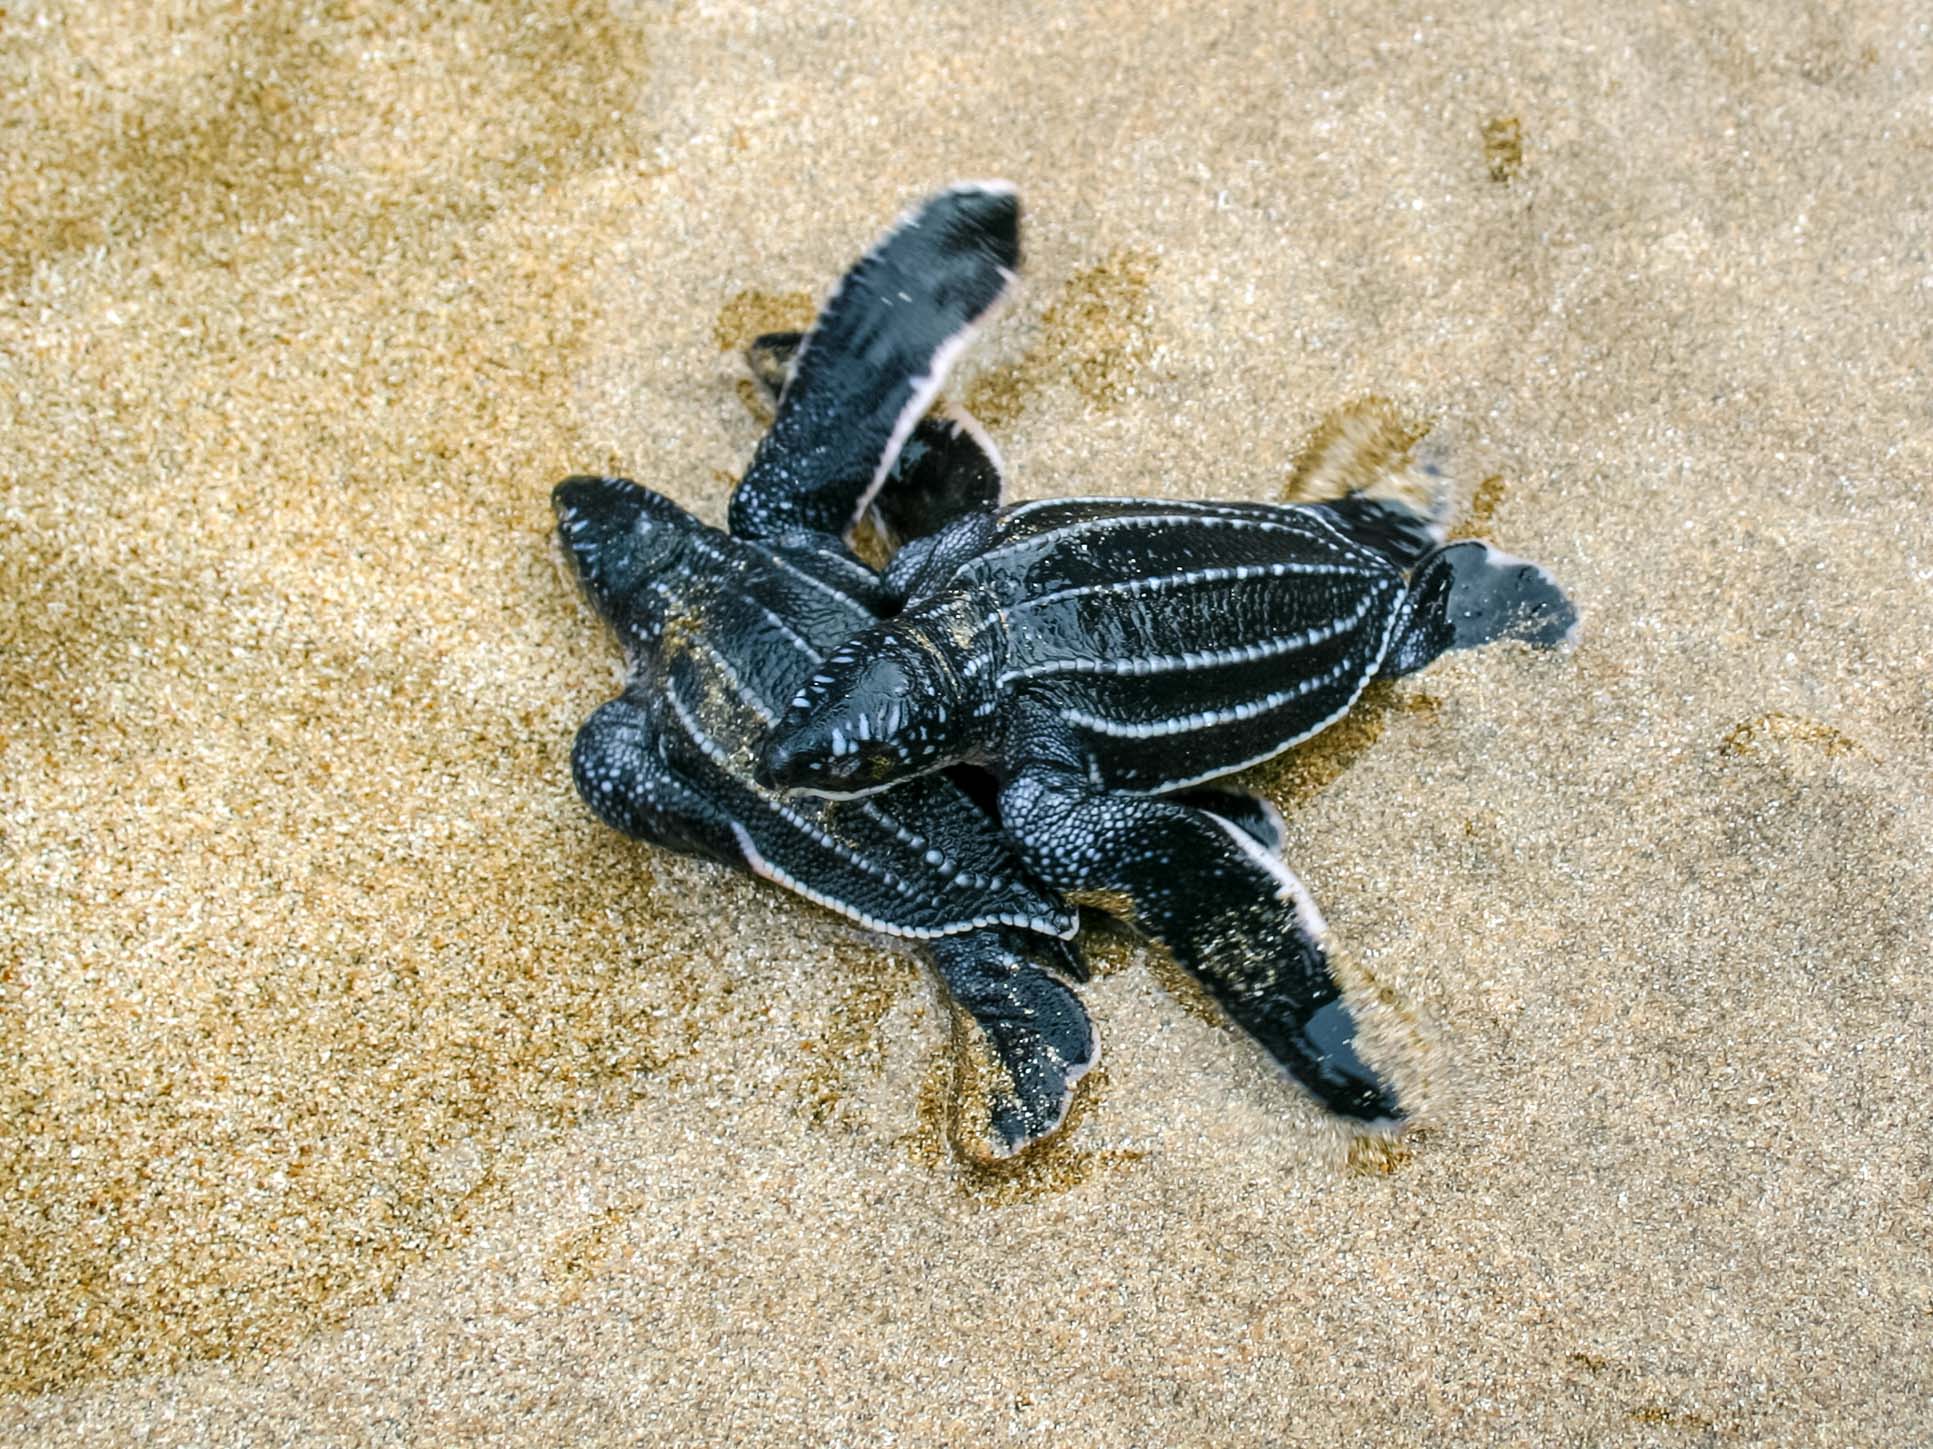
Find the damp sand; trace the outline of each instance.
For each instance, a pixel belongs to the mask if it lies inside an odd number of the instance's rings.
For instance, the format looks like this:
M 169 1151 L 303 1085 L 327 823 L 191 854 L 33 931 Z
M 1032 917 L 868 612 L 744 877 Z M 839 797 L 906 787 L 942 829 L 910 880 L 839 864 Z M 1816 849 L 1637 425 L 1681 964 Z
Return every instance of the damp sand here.
M 10 5 L 0 12 L 0 1436 L 17 1443 L 287 1439 L 639 1443 L 1900 1442 L 1933 1436 L 1929 1157 L 1933 477 L 1933 36 L 1914 5 L 984 6 L 944 14 L 857 5 L 511 7 Z M 915 966 L 764 884 L 627 843 L 591 823 L 568 789 L 570 732 L 614 686 L 615 653 L 551 563 L 547 487 L 567 471 L 627 471 L 715 520 L 758 435 L 733 352 L 751 332 L 808 318 L 813 298 L 901 205 L 949 178 L 1012 177 L 1027 204 L 1026 289 L 953 386 L 994 428 L 1022 493 L 1274 497 L 1325 417 L 1373 394 L 1452 441 L 1474 524 L 1567 582 L 1585 619 L 1572 655 L 1489 649 L 1375 692 L 1349 724 L 1255 777 L 1288 810 L 1289 856 L 1327 912 L 1353 993 L 1427 1125 L 1395 1151 L 1354 1150 L 1145 949 L 1105 934 L 1088 991 L 1105 1053 L 1063 1141 L 1007 1176 L 972 1171 L 949 1149 L 947 1024 Z

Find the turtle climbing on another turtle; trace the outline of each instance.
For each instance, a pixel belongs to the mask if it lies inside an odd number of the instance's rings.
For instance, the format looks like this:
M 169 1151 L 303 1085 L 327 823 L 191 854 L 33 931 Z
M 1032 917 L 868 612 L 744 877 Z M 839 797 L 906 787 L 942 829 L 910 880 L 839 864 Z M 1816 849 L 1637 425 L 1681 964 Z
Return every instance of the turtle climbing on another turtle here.
M 1329 965 L 1320 912 L 1278 853 L 1231 823 L 1225 795 L 1200 793 L 1204 783 L 1274 756 L 1342 718 L 1372 677 L 1413 673 L 1444 652 L 1508 638 L 1547 648 L 1571 639 L 1576 613 L 1547 572 L 1477 541 L 1445 543 L 1442 512 L 1448 493 L 1439 464 L 1402 460 L 1319 502 L 1278 504 L 1091 497 L 1045 500 L 971 513 L 901 550 L 885 576 L 903 611 L 867 628 L 835 652 L 792 699 L 761 753 L 758 778 L 778 789 L 849 799 L 968 760 L 998 776 L 1001 821 L 1036 874 L 1077 901 L 1099 901 L 1166 946 L 1228 1013 L 1333 1113 L 1364 1123 L 1391 1124 L 1404 1116 L 1394 1093 L 1358 1053 L 1355 1026 Z M 1330 471 L 1351 476 L 1347 456 Z

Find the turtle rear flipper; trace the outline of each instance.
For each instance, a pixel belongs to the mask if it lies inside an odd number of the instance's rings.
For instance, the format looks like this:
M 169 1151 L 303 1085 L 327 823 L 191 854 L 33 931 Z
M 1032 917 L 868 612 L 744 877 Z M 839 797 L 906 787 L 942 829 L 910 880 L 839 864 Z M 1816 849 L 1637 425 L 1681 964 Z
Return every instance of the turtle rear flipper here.
M 1098 1048 L 1090 1017 L 1076 994 L 1040 963 L 1042 947 L 1048 960 L 1059 961 L 1065 943 L 1005 930 L 985 930 L 938 940 L 929 952 L 954 1008 L 959 1078 L 960 1147 L 974 1157 L 1009 1158 L 1055 1131 L 1065 1119 L 1078 1081 L 1095 1063 Z
M 1442 547 L 1424 559 L 1415 571 L 1380 672 L 1391 677 L 1416 671 L 1450 650 L 1472 648 L 1501 639 L 1513 639 L 1539 647 L 1554 648 L 1574 642 L 1578 621 L 1575 608 L 1551 575 L 1540 566 L 1506 554 L 1479 540 L 1465 540 Z
M 800 530 L 843 536 L 863 515 L 952 363 L 1011 285 L 1019 259 L 1017 198 L 1004 182 L 954 185 L 914 210 L 846 274 L 793 358 L 775 419 L 731 503 L 730 531 L 741 538 L 772 538 Z

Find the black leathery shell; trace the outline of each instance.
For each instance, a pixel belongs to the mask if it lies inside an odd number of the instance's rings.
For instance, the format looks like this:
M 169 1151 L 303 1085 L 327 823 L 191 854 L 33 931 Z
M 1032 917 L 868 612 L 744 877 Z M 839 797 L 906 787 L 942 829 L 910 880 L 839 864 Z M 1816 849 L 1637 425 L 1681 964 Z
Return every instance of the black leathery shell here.
M 1278 752 L 1346 710 L 1381 662 L 1405 589 L 1403 573 L 1382 556 L 1346 538 L 1315 511 L 1279 505 L 1200 505 L 1151 501 L 1101 500 L 1024 506 L 1007 512 L 987 549 L 958 573 L 951 585 L 999 612 L 1003 646 L 992 688 L 996 698 L 1022 692 L 1050 703 L 1086 750 L 1101 785 L 1152 793 L 1213 777 Z

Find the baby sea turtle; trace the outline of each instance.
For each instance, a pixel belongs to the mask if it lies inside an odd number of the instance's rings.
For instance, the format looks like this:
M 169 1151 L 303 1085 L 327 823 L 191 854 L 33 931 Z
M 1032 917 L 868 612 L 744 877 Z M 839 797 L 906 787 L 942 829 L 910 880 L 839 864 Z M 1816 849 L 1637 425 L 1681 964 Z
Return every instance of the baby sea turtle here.
M 899 617 L 870 626 L 832 655 L 792 700 L 761 755 L 759 779 L 828 798 L 850 798 L 964 760 L 988 764 L 1000 780 L 1000 817 L 1032 869 L 1075 900 L 1101 903 L 1167 946 L 1234 1019 L 1333 1112 L 1369 1123 L 1400 1120 L 1396 1096 L 1364 1062 L 1323 947 L 1324 924 L 1310 896 L 1278 856 L 1232 824 L 1225 794 L 1208 814 L 1198 786 L 1273 756 L 1340 719 L 1372 677 L 1412 673 L 1444 652 L 1508 637 L 1547 647 L 1569 639 L 1576 615 L 1544 570 L 1474 541 L 1443 544 L 1441 469 L 1426 465 L 1393 470 L 1336 498 L 1307 504 L 1213 503 L 1101 497 L 1040 501 L 968 515 L 900 551 L 885 580 L 907 603 Z M 1343 456 L 1330 471 L 1348 478 L 1353 461 Z
M 880 583 L 841 538 L 863 508 L 874 505 L 891 531 L 919 531 L 947 508 L 998 501 L 999 465 L 978 431 L 957 417 L 923 417 L 950 360 L 1005 289 L 1017 259 L 1017 211 L 1010 188 L 966 185 L 941 193 L 904 219 L 843 280 L 808 336 L 762 338 L 751 353 L 756 375 L 775 388 L 789 375 L 771 429 L 730 505 L 731 534 L 705 526 L 669 499 L 622 478 L 571 477 L 553 492 L 561 542 L 587 594 L 622 642 L 630 661 L 627 687 L 583 724 L 572 751 L 574 783 L 594 814 L 625 834 L 767 877 L 874 930 L 919 941 L 951 997 L 960 1031 L 982 1070 L 984 1128 L 961 1134 L 968 1149 L 1006 1157 L 1049 1133 L 1063 1121 L 1075 1084 L 1095 1059 L 1095 1038 L 1084 1006 L 1056 973 L 1083 980 L 1072 910 L 1023 867 L 991 820 L 947 776 L 933 775 L 880 798 L 845 803 L 785 798 L 751 780 L 756 748 L 779 713 L 838 645 L 874 618 Z

